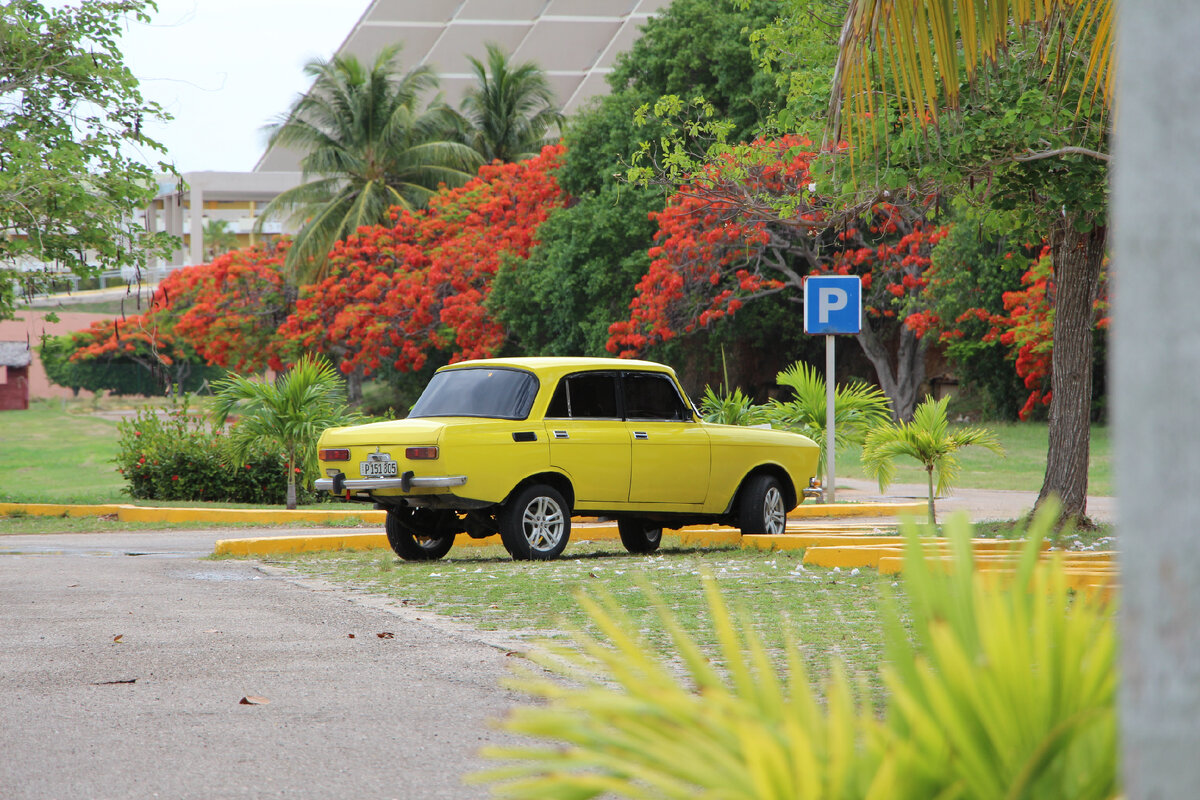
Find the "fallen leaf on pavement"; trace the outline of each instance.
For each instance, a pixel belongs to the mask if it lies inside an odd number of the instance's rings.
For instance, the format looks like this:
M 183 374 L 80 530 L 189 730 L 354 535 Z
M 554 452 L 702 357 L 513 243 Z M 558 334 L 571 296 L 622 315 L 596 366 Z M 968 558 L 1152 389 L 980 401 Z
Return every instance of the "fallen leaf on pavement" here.
M 118 634 L 113 637 L 113 642 L 116 643 L 121 643 L 123 638 L 123 634 Z
M 352 639 L 356 638 L 355 634 L 351 633 L 349 635 L 348 633 L 348 638 Z
M 108 685 L 133 684 L 137 682 L 137 677 L 132 679 L 128 679 L 105 681 L 93 683 L 93 685 L 101 686 Z
M 383 639 L 394 639 L 394 633 L 385 631 L 386 632 L 381 632 L 377 634 L 377 637 Z
M 239 704 L 246 705 L 262 705 L 269 704 L 271 701 L 267 698 L 259 696 L 248 695 L 243 697 L 239 702 Z

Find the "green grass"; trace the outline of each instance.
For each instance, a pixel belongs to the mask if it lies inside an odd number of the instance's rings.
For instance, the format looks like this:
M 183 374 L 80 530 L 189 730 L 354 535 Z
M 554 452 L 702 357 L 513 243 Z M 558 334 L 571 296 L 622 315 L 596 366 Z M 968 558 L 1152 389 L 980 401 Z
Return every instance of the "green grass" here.
M 1036 491 L 1040 490 L 1044 476 L 1048 443 L 1048 429 L 1046 423 L 985 423 L 981 426 L 988 428 L 996 434 L 1005 450 L 1005 456 L 999 456 L 984 448 L 966 447 L 956 454 L 962 468 L 955 488 L 994 489 Z M 1091 433 L 1089 476 L 1089 494 L 1107 497 L 1113 493 L 1111 466 L 1111 446 L 1108 429 L 1102 426 L 1092 426 Z M 861 467 L 860 448 L 851 448 L 837 455 L 836 470 L 838 477 L 869 479 Z M 897 458 L 895 483 L 915 483 L 924 485 L 927 479 L 924 470 L 915 460 Z
M 630 555 L 613 542 L 572 544 L 564 559 L 548 562 L 513 562 L 500 547 L 454 549 L 445 560 L 428 563 L 400 561 L 389 551 L 306 554 L 270 559 L 303 573 L 393 598 L 405 606 L 446 615 L 482 630 L 500 631 L 518 640 L 562 637 L 567 629 L 592 630 L 575 597 L 578 592 L 608 592 L 629 611 L 638 629 L 656 646 L 665 646 L 668 637 L 647 602 L 642 587 L 651 584 L 688 630 L 707 648 L 716 649 L 701 588 L 701 574 L 713 574 L 729 604 L 744 610 L 748 622 L 761 632 L 776 657 L 782 654 L 788 632 L 796 638 L 813 674 L 825 675 L 831 658 L 841 658 L 853 671 L 875 676 L 883 654 L 882 634 L 877 615 L 880 592 L 893 581 L 871 569 L 836 571 L 803 566 L 798 551 L 768 552 L 757 550 L 683 548 L 670 536 L 659 553 L 651 556 Z
M 100 503 L 121 501 L 124 483 L 113 462 L 117 452 L 117 423 L 83 413 L 68 413 L 58 401 L 31 402 L 30 409 L 0 412 L 0 475 L 0 502 Z

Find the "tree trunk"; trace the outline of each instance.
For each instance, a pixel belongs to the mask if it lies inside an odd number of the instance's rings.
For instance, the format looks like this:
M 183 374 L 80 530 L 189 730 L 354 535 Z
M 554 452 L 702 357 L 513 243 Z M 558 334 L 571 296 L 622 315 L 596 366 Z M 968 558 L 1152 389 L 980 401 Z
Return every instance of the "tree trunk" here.
M 1050 235 L 1055 287 L 1049 442 L 1045 476 L 1036 506 L 1055 495 L 1062 504 L 1062 516 L 1084 518 L 1086 513 L 1091 412 L 1094 308 L 1106 242 L 1106 227 L 1096 226 L 1081 234 L 1076 228 L 1077 215 L 1067 212 L 1057 218 Z
M 289 473 L 287 489 L 286 506 L 288 510 L 297 510 L 297 492 L 294 469 L 289 466 Z
M 913 411 L 919 400 L 918 392 L 925 379 L 925 354 L 926 342 L 906 327 L 901 328 L 895 370 L 888 349 L 881 341 L 869 321 L 865 321 L 861 332 L 855 337 L 863 351 L 874 367 L 881 388 L 891 401 L 893 417 L 895 421 L 907 421 L 911 419 Z

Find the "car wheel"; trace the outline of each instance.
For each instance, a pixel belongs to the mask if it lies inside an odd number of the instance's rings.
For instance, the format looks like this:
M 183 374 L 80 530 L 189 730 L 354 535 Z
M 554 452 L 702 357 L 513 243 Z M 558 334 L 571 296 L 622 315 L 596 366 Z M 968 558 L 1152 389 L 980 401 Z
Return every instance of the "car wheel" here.
M 535 484 L 522 489 L 503 505 L 498 518 L 500 534 L 506 548 L 515 560 L 545 560 L 557 558 L 567 546 L 570 530 L 570 510 L 562 494 L 552 487 L 544 484 Z
M 424 509 L 394 508 L 387 511 L 385 530 L 389 544 L 395 553 L 403 559 L 411 561 L 428 561 L 442 559 L 454 544 L 454 534 L 446 532 L 449 512 L 428 511 Z
M 743 535 L 778 535 L 784 533 L 786 525 L 786 504 L 781 484 L 775 477 L 768 475 L 758 475 L 751 478 L 744 487 L 739 504 L 739 526 Z
M 662 539 L 662 527 L 646 520 L 636 519 L 619 519 L 617 523 L 619 535 L 622 543 L 628 552 L 638 554 L 647 554 L 656 551 L 660 546 Z

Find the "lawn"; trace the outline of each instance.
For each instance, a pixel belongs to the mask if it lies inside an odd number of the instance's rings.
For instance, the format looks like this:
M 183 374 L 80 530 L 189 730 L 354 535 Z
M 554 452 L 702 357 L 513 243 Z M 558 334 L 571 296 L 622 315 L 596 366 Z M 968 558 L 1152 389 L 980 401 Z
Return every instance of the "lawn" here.
M 389 551 L 340 552 L 277 557 L 269 561 L 330 581 L 393 598 L 405 606 L 443 614 L 482 630 L 497 631 L 519 641 L 563 637 L 568 629 L 592 629 L 576 598 L 577 592 L 608 592 L 630 614 L 632 625 L 657 647 L 665 646 L 668 638 L 643 589 L 651 585 L 687 630 L 707 648 L 716 649 L 701 585 L 702 575 L 712 574 L 728 603 L 745 611 L 745 619 L 761 633 L 779 662 L 788 636 L 795 637 L 810 669 L 818 676 L 826 675 L 831 658 L 841 659 L 855 672 L 870 676 L 873 684 L 884 652 L 878 610 L 881 591 L 891 591 L 892 579 L 871 570 L 836 571 L 802 565 L 799 551 L 768 552 L 757 550 L 683 548 L 676 537 L 667 536 L 661 551 L 648 557 L 625 553 L 616 542 L 573 543 L 561 560 L 545 562 L 515 562 L 499 547 L 454 549 L 446 559 L 429 563 L 400 561 Z
M 0 501 L 10 502 L 95 503 L 120 502 L 127 500 L 120 491 L 124 483 L 113 462 L 117 452 L 117 426 L 115 422 L 91 415 L 89 405 L 52 400 L 32 402 L 28 410 L 0 412 L 0 440 L 4 445 L 0 450 Z
M 1048 429 L 1046 423 L 989 423 L 984 425 L 996 434 L 1005 450 L 1005 456 L 1001 457 L 982 447 L 968 447 L 958 452 L 957 457 L 962 466 L 956 487 L 963 488 L 1039 491 L 1044 477 L 1048 444 Z M 1089 471 L 1089 494 L 1108 497 L 1113 491 L 1111 472 L 1111 445 L 1107 427 L 1093 426 L 1091 432 Z M 838 477 L 868 478 L 861 465 L 859 447 L 838 454 L 835 466 Z M 897 458 L 895 482 L 925 484 L 926 473 L 916 460 Z

